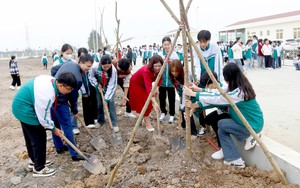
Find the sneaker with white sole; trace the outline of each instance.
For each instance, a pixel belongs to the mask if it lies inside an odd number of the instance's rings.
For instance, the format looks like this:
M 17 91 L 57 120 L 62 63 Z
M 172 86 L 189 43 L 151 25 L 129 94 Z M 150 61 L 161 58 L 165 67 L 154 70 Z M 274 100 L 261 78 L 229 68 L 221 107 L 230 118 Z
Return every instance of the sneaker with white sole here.
M 171 125 L 174 121 L 174 116 L 170 116 L 169 121 L 168 121 Z
M 244 149 L 247 151 L 255 147 L 255 146 L 257 142 L 251 134 L 246 140 L 245 143 Z
M 30 159 L 30 162 L 29 162 L 27 167 L 30 169 L 33 169 L 34 168 L 34 164 Z M 45 165 L 46 166 L 48 166 L 52 164 L 52 161 L 50 160 L 46 160 Z
M 75 128 L 73 130 L 73 134 L 76 135 L 78 135 L 80 133 L 79 129 Z
M 45 168 L 39 171 L 36 171 L 33 167 L 33 177 L 46 177 L 54 175 L 56 172 L 56 170 L 51 168 L 45 167 L 43 167 Z
M 95 129 L 97 127 L 93 124 L 90 124 L 86 127 L 90 129 Z
M 201 127 L 199 131 L 199 135 L 202 136 L 206 134 L 206 129 L 203 127 Z
M 136 116 L 130 112 L 131 113 L 125 112 L 125 117 L 134 118 L 136 118 Z
M 117 126 L 115 127 L 113 127 L 113 129 L 115 133 L 119 132 L 119 127 Z
M 165 113 L 161 113 L 161 115 L 159 119 L 160 121 L 164 121 L 165 119 Z
M 220 151 L 217 151 L 211 155 L 212 158 L 216 160 L 220 160 L 224 158 L 224 155 L 222 149 L 218 150 Z
M 223 163 L 226 165 L 232 166 L 240 168 L 245 168 L 245 164 L 243 160 L 241 159 L 243 158 L 241 158 L 231 161 L 225 161 L 225 159 Z
M 15 90 L 15 87 L 11 85 L 8 87 L 13 90 Z

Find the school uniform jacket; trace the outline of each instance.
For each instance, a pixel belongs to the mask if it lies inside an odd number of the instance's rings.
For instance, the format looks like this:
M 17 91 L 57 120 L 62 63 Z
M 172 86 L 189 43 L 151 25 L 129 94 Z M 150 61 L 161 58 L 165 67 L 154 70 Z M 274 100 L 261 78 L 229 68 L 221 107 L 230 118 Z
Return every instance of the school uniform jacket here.
M 56 87 L 56 81 L 53 77 L 46 75 L 41 75 L 26 82 L 20 89 L 15 96 L 12 103 L 12 112 L 17 119 L 22 122 L 31 125 L 35 126 L 42 125 L 46 129 L 54 130 L 55 126 L 51 118 L 50 109 L 55 100 L 55 96 L 59 93 Z
M 163 77 L 161 87 L 173 87 L 173 85 L 170 80 L 170 76 L 169 72 L 170 67 L 169 65 L 172 60 L 179 59 L 179 58 L 176 52 L 173 52 L 170 56 L 169 61 L 168 59 L 167 64 L 165 70 L 163 74 Z M 163 50 L 163 51 L 158 52 L 158 55 L 162 57 L 162 58 L 164 61 L 167 57 L 168 53 Z
M 112 72 L 111 77 L 108 77 L 108 75 L 106 71 L 103 71 L 101 66 L 98 65 L 100 64 L 93 64 L 93 65 L 89 72 L 89 79 L 91 83 L 96 89 L 98 91 L 99 84 L 101 85 L 105 94 L 104 98 L 107 103 L 111 98 L 115 92 L 117 84 L 117 73 L 116 69 L 113 64 L 112 67 Z M 103 80 L 104 82 L 103 74 L 105 75 L 106 82 L 104 85 Z
M 236 88 L 236 89 L 232 91 L 227 93 L 228 95 L 236 105 L 249 123 L 256 133 L 260 132 L 262 130 L 264 122 L 263 115 L 263 113 L 259 105 L 256 100 L 257 99 L 254 99 L 247 101 L 244 100 L 244 93 L 238 88 Z M 197 102 L 200 108 L 206 109 L 216 107 L 228 106 L 229 107 L 229 111 L 228 112 L 233 120 L 239 124 L 243 125 L 242 121 L 239 118 L 229 103 L 226 98 L 223 97 L 220 93 L 215 91 L 216 92 L 197 92 L 196 97 Z M 225 91 L 227 90 L 229 89 L 225 89 Z
M 222 66 L 222 57 L 221 52 L 218 45 L 214 44 L 210 44 L 204 49 L 202 49 L 199 44 L 198 47 L 203 57 L 207 63 L 210 69 L 218 75 L 218 80 L 219 82 L 225 80 L 223 79 Z M 197 81 L 200 81 L 201 76 L 206 72 L 206 69 L 205 68 L 198 57 L 195 50 L 193 51 L 194 61 L 194 69 Z

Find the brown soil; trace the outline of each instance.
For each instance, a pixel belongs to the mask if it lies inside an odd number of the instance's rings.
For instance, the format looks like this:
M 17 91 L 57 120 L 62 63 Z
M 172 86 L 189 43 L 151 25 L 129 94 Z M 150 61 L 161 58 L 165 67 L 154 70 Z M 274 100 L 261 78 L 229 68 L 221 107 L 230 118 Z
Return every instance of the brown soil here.
M 173 126 L 166 123 L 162 125 L 163 133 L 163 139 L 157 139 L 156 134 L 148 132 L 143 125 L 139 129 L 131 149 L 124 162 L 120 168 L 116 176 L 113 187 L 129 187 L 133 188 L 162 187 L 166 188 L 179 187 L 296 187 L 300 187 L 295 185 L 283 186 L 275 172 L 269 172 L 260 170 L 253 166 L 248 166 L 244 169 L 239 169 L 232 167 L 224 166 L 222 162 L 213 160 L 210 156 L 215 150 L 207 141 L 206 139 L 214 136 L 209 136 L 193 140 L 192 145 L 192 156 L 189 160 L 185 155 L 185 150 L 180 150 L 172 149 L 171 138 L 179 134 L 176 128 L 179 124 L 177 118 Z M 121 100 L 122 93 L 120 89 L 117 90 L 116 98 L 118 115 L 118 122 L 124 142 L 122 145 L 112 145 L 110 141 L 110 130 L 107 124 L 101 128 L 92 130 L 94 135 L 99 135 L 104 138 L 108 148 L 98 151 L 93 148 L 90 143 L 91 138 L 82 127 L 80 129 L 81 133 L 75 137 L 78 147 L 85 153 L 95 155 L 103 164 L 106 170 L 105 174 L 97 175 L 93 175 L 82 166 L 83 162 L 73 162 L 68 152 L 60 155 L 56 153 L 51 138 L 51 134 L 48 132 L 47 154 L 47 158 L 53 161 L 53 167 L 58 169 L 57 173 L 52 177 L 40 178 L 34 178 L 27 168 L 28 157 L 24 143 L 23 135 L 20 127 L 20 123 L 14 118 L 11 112 L 11 102 L 16 92 L 9 89 L 11 78 L 8 72 L 8 61 L 0 61 L 0 67 L 3 72 L 0 77 L 1 81 L 0 86 L 1 105 L 0 134 L 1 141 L 0 154 L 0 187 L 67 187 L 71 188 L 96 187 L 104 187 L 108 180 L 111 171 L 119 159 L 130 138 L 136 120 L 123 117 L 124 109 L 119 104 Z M 20 59 L 19 62 L 22 83 L 35 76 L 43 74 L 49 74 L 49 70 L 43 70 L 39 59 L 30 58 L 25 60 Z M 152 114 L 152 123 L 156 126 L 155 114 Z

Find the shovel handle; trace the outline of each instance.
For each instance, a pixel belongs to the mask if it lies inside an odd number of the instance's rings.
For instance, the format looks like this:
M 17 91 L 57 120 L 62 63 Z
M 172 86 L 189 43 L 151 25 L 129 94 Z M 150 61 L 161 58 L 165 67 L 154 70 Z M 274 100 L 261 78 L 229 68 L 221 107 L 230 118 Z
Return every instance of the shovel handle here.
M 83 122 L 79 117 L 77 118 L 81 125 L 82 126 L 84 127 L 86 131 L 90 134 L 92 138 L 94 138 L 93 134 L 92 134 L 88 128 L 87 128 L 85 124 L 83 124 Z
M 101 95 L 102 100 L 105 112 L 107 116 L 109 123 L 110 128 L 113 129 L 112 123 L 111 120 L 109 113 L 108 107 L 105 105 L 104 104 L 105 102 L 103 93 L 102 88 L 102 87 L 100 84 L 98 91 L 99 89 L 99 91 Z
M 88 160 L 88 159 L 76 146 L 72 143 L 62 134 L 61 133 L 61 138 L 66 141 L 68 145 L 69 145 L 80 155 L 86 160 Z

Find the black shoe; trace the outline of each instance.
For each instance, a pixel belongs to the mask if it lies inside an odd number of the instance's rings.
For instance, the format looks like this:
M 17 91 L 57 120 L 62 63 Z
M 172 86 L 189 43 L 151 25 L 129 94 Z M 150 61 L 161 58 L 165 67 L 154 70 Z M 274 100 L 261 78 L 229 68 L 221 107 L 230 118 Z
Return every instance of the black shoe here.
M 78 156 L 72 156 L 72 160 L 75 161 L 85 160 L 82 156 L 76 155 Z
M 56 151 L 58 154 L 62 154 L 64 151 L 68 151 L 69 150 L 67 146 L 65 144 L 64 147 L 60 149 L 57 149 Z

